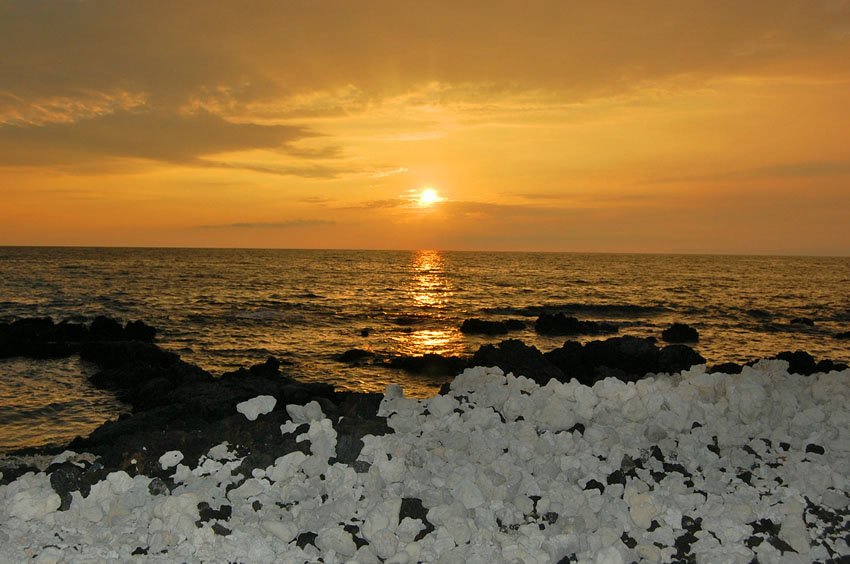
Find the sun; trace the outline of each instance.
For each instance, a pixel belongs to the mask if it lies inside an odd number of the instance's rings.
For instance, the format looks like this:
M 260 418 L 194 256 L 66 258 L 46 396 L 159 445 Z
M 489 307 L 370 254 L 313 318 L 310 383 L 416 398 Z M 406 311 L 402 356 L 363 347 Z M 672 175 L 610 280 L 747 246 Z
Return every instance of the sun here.
M 419 207 L 428 207 L 432 206 L 437 203 L 443 201 L 443 198 L 441 198 L 436 190 L 432 188 L 423 188 L 418 196 L 417 201 Z

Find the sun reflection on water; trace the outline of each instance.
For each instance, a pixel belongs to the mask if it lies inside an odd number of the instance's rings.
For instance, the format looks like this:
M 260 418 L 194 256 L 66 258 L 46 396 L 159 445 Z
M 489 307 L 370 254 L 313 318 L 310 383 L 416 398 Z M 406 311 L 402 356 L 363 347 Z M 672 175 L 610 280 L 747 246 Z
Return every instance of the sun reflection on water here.
M 444 312 L 450 307 L 455 288 L 452 282 L 445 274 L 446 263 L 440 251 L 430 250 L 421 250 L 413 253 L 409 267 L 410 277 L 406 290 L 406 294 L 418 311 L 418 317 L 422 319 L 422 327 L 412 328 L 409 332 L 401 334 L 396 338 L 401 354 L 418 355 L 430 354 L 455 355 L 464 353 L 464 345 L 462 336 L 457 328 L 445 328 Z M 443 326 L 438 328 L 432 326 L 437 324 Z
M 448 303 L 453 290 L 451 283 L 444 275 L 444 260 L 439 251 L 425 250 L 415 252 L 410 268 L 412 275 L 412 279 L 408 291 L 409 296 L 418 305 L 424 308 L 436 308 L 445 307 Z

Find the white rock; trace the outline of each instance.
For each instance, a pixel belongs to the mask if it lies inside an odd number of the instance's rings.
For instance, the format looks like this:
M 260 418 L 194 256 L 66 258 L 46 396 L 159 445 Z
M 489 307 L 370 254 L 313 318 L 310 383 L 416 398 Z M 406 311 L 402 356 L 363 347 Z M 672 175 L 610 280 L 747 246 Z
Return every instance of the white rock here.
M 226 460 L 233 460 L 237 456 L 230 451 L 230 445 L 228 441 L 225 441 L 211 448 L 208 453 L 207 456 L 211 459 L 219 461 Z
M 350 557 L 356 553 L 357 548 L 352 535 L 341 528 L 335 527 L 330 527 L 320 531 L 316 539 L 316 546 L 323 551 L 333 551 L 343 556 Z
M 398 525 L 402 499 L 397 497 L 391 497 L 376 505 L 368 514 L 361 528 L 361 532 L 364 538 L 369 541 L 381 530 L 395 531 Z
M 395 533 L 386 529 L 381 529 L 371 533 L 370 545 L 377 556 L 383 559 L 390 558 L 395 555 L 398 550 L 398 539 Z
M 256 420 L 259 415 L 267 414 L 273 410 L 278 400 L 272 396 L 266 395 L 261 395 L 251 399 L 238 403 L 236 407 L 238 412 L 244 415 L 250 421 Z
M 597 554 L 595 560 L 595 564 L 623 564 L 626 562 L 618 549 L 612 546 L 601 549 Z
M 61 498 L 49 486 L 43 487 L 35 487 L 18 492 L 12 496 L 8 503 L 7 510 L 9 515 L 20 519 L 26 521 L 43 519 L 45 516 L 58 510 L 61 504 Z
M 163 469 L 167 469 L 175 466 L 183 460 L 184 456 L 182 452 L 175 450 L 173 451 L 169 451 L 163 454 L 159 459 L 159 464 Z
M 290 417 L 291 423 L 297 426 L 303 423 L 308 423 L 322 420 L 324 417 L 321 407 L 318 402 L 312 401 L 307 404 L 302 406 L 301 405 L 291 404 L 286 406 L 286 410 Z
M 290 543 L 299 533 L 297 526 L 292 522 L 285 522 L 279 521 L 265 520 L 260 523 L 261 528 L 274 536 L 284 543 Z
M 648 529 L 651 525 L 652 520 L 658 514 L 659 509 L 651 495 L 647 493 L 634 493 L 629 496 L 628 488 L 625 495 L 629 506 L 629 512 L 632 519 L 637 526 L 643 529 Z
M 472 479 L 465 478 L 451 487 L 452 491 L 455 498 L 461 502 L 466 509 L 473 509 L 480 506 L 485 502 L 484 497 L 480 489 Z

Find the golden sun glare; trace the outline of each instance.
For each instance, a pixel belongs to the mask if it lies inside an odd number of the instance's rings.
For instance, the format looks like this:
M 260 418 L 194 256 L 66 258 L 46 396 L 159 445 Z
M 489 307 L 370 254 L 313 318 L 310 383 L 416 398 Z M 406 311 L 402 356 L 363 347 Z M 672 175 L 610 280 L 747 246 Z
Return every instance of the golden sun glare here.
M 429 207 L 443 200 L 435 189 L 431 188 L 423 188 L 419 194 L 417 201 L 419 207 Z

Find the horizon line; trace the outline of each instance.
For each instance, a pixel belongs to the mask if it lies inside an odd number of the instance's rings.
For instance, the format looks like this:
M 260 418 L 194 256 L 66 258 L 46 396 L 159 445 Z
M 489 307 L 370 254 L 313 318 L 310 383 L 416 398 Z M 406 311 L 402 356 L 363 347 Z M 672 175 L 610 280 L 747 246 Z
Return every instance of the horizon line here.
M 360 248 L 254 247 L 186 246 L 126 245 L 16 245 L 0 244 L 0 249 L 91 249 L 134 250 L 193 250 L 234 251 L 238 250 L 249 251 L 328 251 L 337 252 L 341 251 L 358 252 L 416 252 L 431 251 L 445 253 L 483 253 L 506 254 L 561 254 L 584 255 L 626 255 L 649 256 L 693 256 L 716 257 L 759 257 L 834 258 L 850 258 L 850 253 L 842 255 L 828 254 L 733 252 L 681 251 L 594 251 L 518 250 L 490 249 L 483 250 L 424 248 L 391 249 L 387 248 Z

